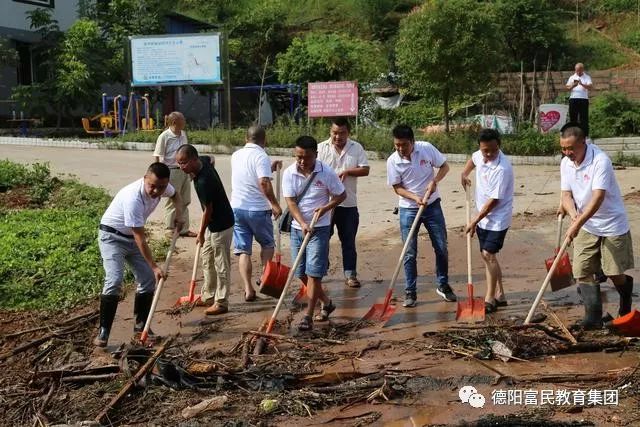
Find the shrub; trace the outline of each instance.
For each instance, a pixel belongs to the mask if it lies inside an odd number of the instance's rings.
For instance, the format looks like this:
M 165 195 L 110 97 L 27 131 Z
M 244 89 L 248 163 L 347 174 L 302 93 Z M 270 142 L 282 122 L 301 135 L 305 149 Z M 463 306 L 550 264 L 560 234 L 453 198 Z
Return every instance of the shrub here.
M 627 98 L 624 94 L 616 92 L 607 92 L 593 99 L 590 106 L 590 133 L 593 138 L 631 135 L 640 132 L 640 103 L 636 102 Z
M 634 30 L 622 36 L 621 39 L 622 43 L 640 53 L 640 30 Z

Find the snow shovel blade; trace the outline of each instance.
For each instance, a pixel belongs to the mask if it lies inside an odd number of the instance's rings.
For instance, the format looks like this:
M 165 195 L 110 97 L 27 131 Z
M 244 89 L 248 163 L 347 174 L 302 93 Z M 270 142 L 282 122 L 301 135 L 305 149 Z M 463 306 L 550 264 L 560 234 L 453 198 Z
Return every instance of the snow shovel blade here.
M 550 279 L 550 285 L 553 292 L 572 286 L 574 283 L 571 264 L 567 253 L 565 252 L 561 258 L 557 267 Z M 545 261 L 547 271 L 549 271 L 551 266 L 555 260 L 555 254 L 553 257 L 549 258 Z
M 269 261 L 266 266 L 261 278 L 261 282 L 259 291 L 263 294 L 278 299 L 281 294 L 287 279 L 290 270 L 288 266 L 282 264 L 278 261 Z
M 175 308 L 180 307 L 185 304 L 195 304 L 201 300 L 201 294 L 194 294 L 196 283 L 195 279 L 190 282 L 190 286 L 189 295 L 180 297 L 174 305 Z
M 640 312 L 636 309 L 625 315 L 615 319 L 608 324 L 609 327 L 613 329 L 618 333 L 630 337 L 640 337 Z
M 485 314 L 484 299 L 481 297 L 473 298 L 473 285 L 468 283 L 468 293 L 469 297 L 465 299 L 458 298 L 457 304 L 456 319 L 457 321 L 475 323 L 485 321 Z
M 380 303 L 378 304 L 374 304 L 369 310 L 363 317 L 364 320 L 368 320 L 386 322 L 392 317 L 395 312 L 396 307 L 388 304 Z

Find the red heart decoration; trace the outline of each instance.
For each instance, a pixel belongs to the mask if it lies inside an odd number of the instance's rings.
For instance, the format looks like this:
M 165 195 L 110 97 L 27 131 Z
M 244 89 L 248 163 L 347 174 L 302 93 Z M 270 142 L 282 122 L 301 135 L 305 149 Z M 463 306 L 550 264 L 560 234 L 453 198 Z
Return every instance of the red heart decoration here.
M 547 113 L 543 112 L 540 113 L 540 126 L 544 133 L 550 129 L 557 123 L 559 122 L 561 114 L 557 111 L 548 111 Z

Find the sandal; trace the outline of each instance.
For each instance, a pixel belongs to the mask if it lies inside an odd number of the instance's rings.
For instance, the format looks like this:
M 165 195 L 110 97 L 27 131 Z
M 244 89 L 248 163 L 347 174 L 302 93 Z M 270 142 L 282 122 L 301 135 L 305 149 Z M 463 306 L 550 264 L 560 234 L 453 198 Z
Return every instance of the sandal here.
M 485 313 L 493 313 L 497 311 L 497 307 L 496 304 L 489 302 L 485 301 L 484 303 L 485 309 Z
M 500 300 L 496 299 L 495 304 L 496 307 L 504 307 L 508 306 L 508 303 L 506 299 L 504 300 Z
M 257 297 L 255 291 L 254 292 L 250 294 L 246 294 L 245 292 L 245 296 L 244 298 L 245 302 L 251 302 L 255 301 Z
M 359 280 L 355 277 L 350 277 L 345 280 L 345 283 L 348 287 L 353 288 L 360 288 L 361 286 L 361 284 Z
M 311 317 L 312 316 L 305 315 L 300 322 L 297 327 L 299 331 L 310 331 L 313 327 L 313 321 Z
M 323 322 L 328 320 L 330 314 L 336 309 L 335 304 L 334 306 L 332 302 L 330 299 L 329 304 L 325 305 L 323 305 L 319 314 L 315 316 L 314 320 L 318 321 Z
M 180 233 L 180 236 L 183 237 L 188 237 L 192 238 L 197 237 L 197 234 L 194 232 L 189 230 L 189 231 L 182 233 Z

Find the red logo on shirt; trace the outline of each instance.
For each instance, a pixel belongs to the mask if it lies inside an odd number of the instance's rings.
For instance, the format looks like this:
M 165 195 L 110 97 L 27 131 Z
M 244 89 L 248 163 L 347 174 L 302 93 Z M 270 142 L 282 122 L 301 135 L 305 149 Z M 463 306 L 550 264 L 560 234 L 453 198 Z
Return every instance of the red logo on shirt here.
M 320 180 L 319 179 L 315 181 L 315 185 L 316 187 L 320 187 L 324 186 L 324 183 Z
M 427 164 L 426 160 L 422 159 L 421 161 L 420 159 L 420 166 L 425 166 Z
M 590 179 L 589 175 L 585 173 L 583 177 L 583 181 L 586 182 L 588 182 Z

